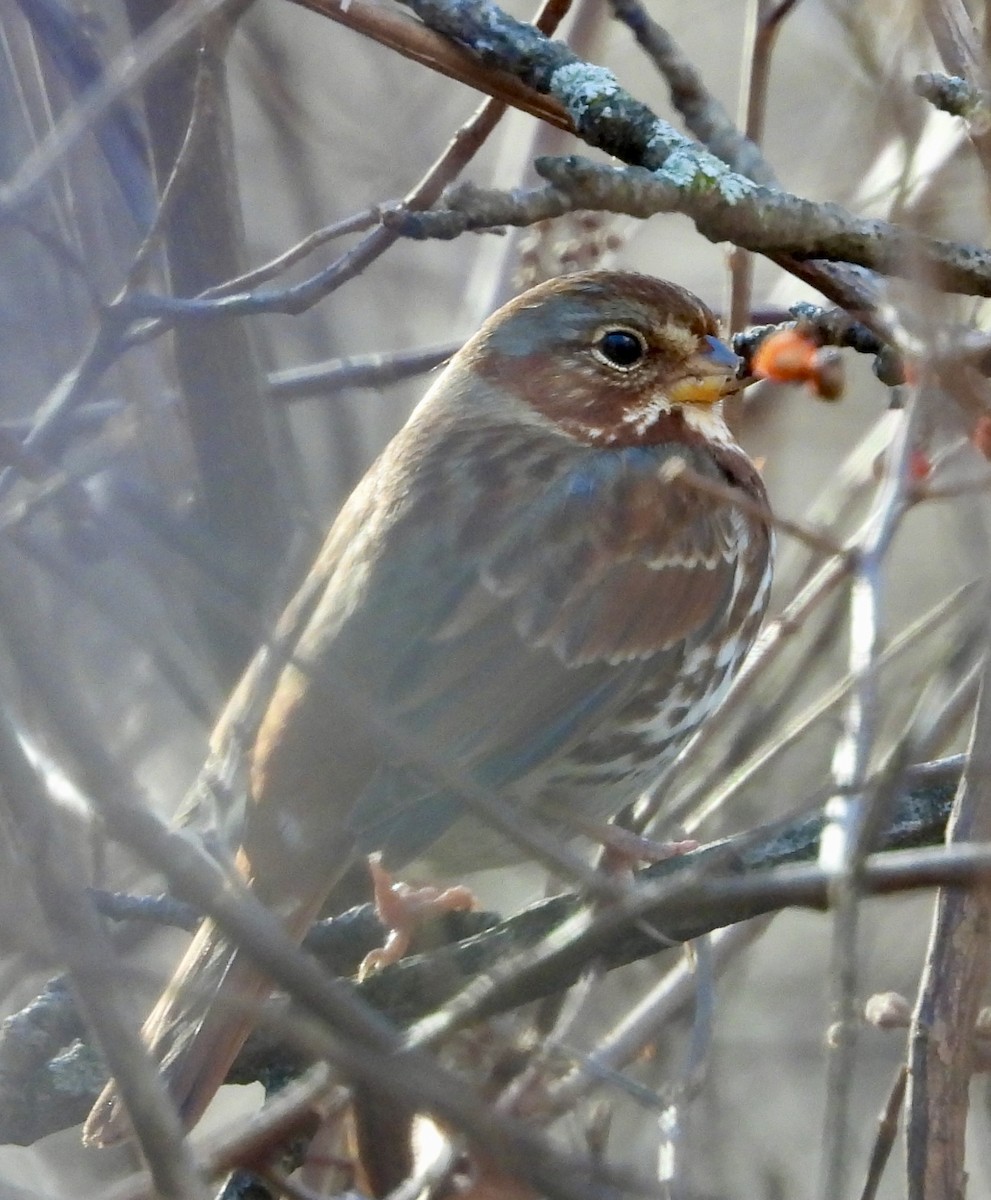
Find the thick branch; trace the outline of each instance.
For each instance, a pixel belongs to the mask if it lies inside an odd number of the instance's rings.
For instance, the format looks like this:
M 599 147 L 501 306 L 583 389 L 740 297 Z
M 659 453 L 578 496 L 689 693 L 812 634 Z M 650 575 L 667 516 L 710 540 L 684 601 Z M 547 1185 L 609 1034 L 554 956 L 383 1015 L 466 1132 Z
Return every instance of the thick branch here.
M 429 29 L 397 15 L 384 6 L 357 0 L 293 0 L 299 5 L 348 27 L 414 61 L 448 77 L 465 83 L 479 91 L 567 131 L 572 131 L 572 122 L 558 101 L 539 94 L 505 71 L 481 66 L 475 57 Z
M 945 889 L 940 893 L 930 937 L 925 969 L 911 1028 L 906 1139 L 907 1193 L 911 1200 L 949 1200 L 964 1194 L 966 1181 L 965 1148 L 970 1086 L 976 1063 L 972 1033 L 986 989 L 990 965 L 988 943 L 991 926 L 991 894 L 985 886 L 963 893 Z M 986 843 L 991 831 L 991 660 L 986 653 L 980 693 L 973 726 L 969 760 L 948 827 L 950 846 Z
M 465 1023 L 567 988 L 592 963 L 611 969 L 716 928 L 789 906 L 824 908 L 828 905 L 828 878 L 814 866 L 822 822 L 817 815 L 742 836 L 646 869 L 628 902 L 587 918 L 583 898 L 572 893 L 548 899 L 501 923 L 490 914 L 453 914 L 423 933 L 436 947 L 368 979 L 360 988 L 362 998 L 396 1022 L 410 1027 L 414 1042 L 427 1043 Z M 0 1040 L 0 1141 L 24 1144 L 81 1120 L 102 1084 L 103 1072 L 95 1053 L 84 1043 L 64 1049 L 84 1033 L 69 993 L 56 981 L 33 1003 L 5 1023 Z M 947 858 L 943 851 L 911 856 L 887 853 L 869 861 L 864 890 L 883 892 L 930 886 L 943 879 L 966 884 L 991 868 L 986 852 Z M 313 927 L 306 946 L 334 974 L 349 975 L 382 933 L 370 905 Z M 954 787 L 953 780 L 918 787 L 902 801 L 883 844 L 890 850 L 931 845 L 941 841 Z M 305 1063 L 285 1045 L 280 1026 L 286 1005 L 273 1001 L 264 1030 L 253 1037 L 235 1065 L 229 1081 L 240 1083 L 298 1072 Z M 140 901 L 139 919 L 158 919 L 186 927 L 192 911 L 171 901 Z M 102 896 L 98 907 L 120 919 L 133 919 L 135 900 Z M 561 926 L 576 921 L 576 933 L 562 939 Z M 541 943 L 554 930 L 554 950 L 541 951 Z M 470 1002 L 460 998 L 471 984 Z M 456 939 L 437 950 L 437 941 Z
M 665 28 L 653 19 L 640 0 L 611 0 L 614 16 L 625 24 L 668 82 L 672 103 L 682 116 L 688 129 L 710 150 L 734 170 L 761 184 L 773 185 L 777 183 L 774 172 L 758 145 L 738 129 L 724 108 L 709 91 L 698 69 Z
M 922 269 L 928 278 L 948 291 L 991 296 L 991 252 L 979 247 L 919 236 L 902 227 L 877 219 L 855 217 L 837 204 L 811 202 L 784 192 L 755 185 L 721 168 L 714 174 L 708 157 L 702 152 L 683 157 L 656 172 L 639 167 L 611 167 L 576 156 L 537 159 L 536 168 L 551 186 L 524 192 L 503 192 L 462 185 L 446 193 L 447 210 L 428 213 L 401 213 L 387 217 L 409 237 L 454 237 L 467 230 L 527 224 L 578 209 L 617 212 L 643 218 L 659 213 L 679 212 L 692 217 L 700 233 L 713 242 L 727 242 L 774 257 L 835 259 L 899 277 L 913 277 Z
M 627 163 L 656 170 L 666 166 L 673 173 L 681 170 L 689 159 L 730 194 L 752 186 L 752 181 L 727 169 L 718 158 L 683 136 L 622 89 L 611 71 L 582 61 L 562 43 L 548 41 L 506 15 L 488 0 L 401 0 L 419 14 L 425 24 L 473 50 L 483 63 L 500 66 L 537 90 L 562 102 L 582 139 Z M 860 273 L 856 266 L 794 260 L 784 255 L 773 260 L 842 306 L 869 310 L 878 299 L 876 281 Z
M 277 480 L 271 408 L 266 406 L 252 326 L 231 320 L 206 328 L 201 323 L 187 322 L 174 333 L 172 345 L 184 415 L 199 468 L 198 506 L 206 527 L 247 602 L 258 611 L 271 601 L 271 582 L 284 553 L 289 526 L 288 515 Z M 161 185 L 183 166 L 177 196 L 164 215 L 164 235 L 171 288 L 181 295 L 195 294 L 243 271 L 243 229 L 226 84 L 225 52 L 236 12 L 210 26 L 199 44 L 175 55 L 146 82 L 144 100 L 155 171 Z M 239 675 L 251 647 L 237 621 L 209 620 L 208 626 L 219 661 L 232 683 Z M 163 9 L 159 0 L 128 0 L 127 9 L 133 27 L 139 34 L 153 28 Z M 195 136 L 187 137 L 187 128 L 195 121 Z

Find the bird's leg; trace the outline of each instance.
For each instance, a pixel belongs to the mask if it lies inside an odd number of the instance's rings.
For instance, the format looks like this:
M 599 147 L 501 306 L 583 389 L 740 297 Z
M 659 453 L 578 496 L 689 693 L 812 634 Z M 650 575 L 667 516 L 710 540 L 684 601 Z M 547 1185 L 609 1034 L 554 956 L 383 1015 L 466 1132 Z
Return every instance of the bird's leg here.
M 590 834 L 603 848 L 602 868 L 609 873 L 619 873 L 640 864 L 650 864 L 663 861 L 697 849 L 700 843 L 693 839 L 665 842 L 659 842 L 617 825 L 603 824 Z
M 700 843 L 694 839 L 660 842 L 637 833 L 620 824 L 596 820 L 586 816 L 572 807 L 567 808 L 555 799 L 545 797 L 541 806 L 549 820 L 561 822 L 573 834 L 582 836 L 601 848 L 602 852 L 597 865 L 607 873 L 616 874 L 632 871 L 636 866 L 659 862 L 697 849 Z
M 448 912 L 472 910 L 477 904 L 471 890 L 461 885 L 445 888 L 412 886 L 404 882 L 396 882 L 382 864 L 380 854 L 372 854 L 368 860 L 374 891 L 374 901 L 378 917 L 389 932 L 384 945 L 366 955 L 359 968 L 358 975 L 359 982 L 372 973 L 399 960 L 407 953 L 414 931 L 426 921 Z
M 574 830 L 601 847 L 602 852 L 598 864 L 605 873 L 615 875 L 630 874 L 637 866 L 659 862 L 697 849 L 700 843 L 693 839 L 664 842 L 659 842 L 614 823 L 594 821 L 573 812 L 568 814 L 568 822 Z

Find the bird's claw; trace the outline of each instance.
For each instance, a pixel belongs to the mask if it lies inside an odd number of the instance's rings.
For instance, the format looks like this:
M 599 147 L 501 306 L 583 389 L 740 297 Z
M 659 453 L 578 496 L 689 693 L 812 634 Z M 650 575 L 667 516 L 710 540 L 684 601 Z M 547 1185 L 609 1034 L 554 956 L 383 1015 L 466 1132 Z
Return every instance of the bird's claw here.
M 369 952 L 360 965 L 357 978 L 360 982 L 373 973 L 400 960 L 408 951 L 414 933 L 423 922 L 448 912 L 467 911 L 476 907 L 476 899 L 470 890 L 462 884 L 446 888 L 430 887 L 414 887 L 402 881 L 395 881 L 382 864 L 380 854 L 372 854 L 368 860 L 373 886 L 374 900 L 377 916 L 389 932 L 384 945 Z
M 603 847 L 602 867 L 606 872 L 618 874 L 628 871 L 638 865 L 656 863 L 696 850 L 700 843 L 694 839 L 660 842 L 615 825 L 604 825 L 595 838 Z

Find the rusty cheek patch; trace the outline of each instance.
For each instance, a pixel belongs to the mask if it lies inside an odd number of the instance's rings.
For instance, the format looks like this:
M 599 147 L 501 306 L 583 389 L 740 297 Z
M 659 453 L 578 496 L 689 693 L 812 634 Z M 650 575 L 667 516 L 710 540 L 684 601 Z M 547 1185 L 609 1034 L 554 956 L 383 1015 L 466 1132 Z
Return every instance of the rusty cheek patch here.
M 697 446 L 705 440 L 688 426 L 679 410 L 650 412 L 651 397 L 664 395 L 667 372 L 657 367 L 632 376 L 607 379 L 592 365 L 561 361 L 542 353 L 516 357 L 479 356 L 474 368 L 490 383 L 523 401 L 537 413 L 557 425 L 570 436 L 589 445 L 624 447 L 656 445 L 671 442 Z M 645 419 L 637 420 L 637 413 L 645 413 Z

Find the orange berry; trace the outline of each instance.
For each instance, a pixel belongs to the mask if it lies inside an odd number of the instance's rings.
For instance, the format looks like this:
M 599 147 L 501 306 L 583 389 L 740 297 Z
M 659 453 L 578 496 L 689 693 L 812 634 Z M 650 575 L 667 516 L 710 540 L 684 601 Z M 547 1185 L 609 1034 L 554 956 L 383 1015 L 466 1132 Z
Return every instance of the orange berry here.
M 755 376 L 783 383 L 804 383 L 814 376 L 816 354 L 819 348 L 811 338 L 795 329 L 785 329 L 771 334 L 760 343 L 753 355 L 751 365 Z
M 813 337 L 797 329 L 785 329 L 771 334 L 758 346 L 752 357 L 751 368 L 756 376 L 781 383 L 807 383 L 820 398 L 830 400 L 838 398 L 843 391 L 844 375 L 842 356 L 835 348 L 820 347 Z

